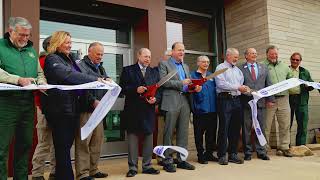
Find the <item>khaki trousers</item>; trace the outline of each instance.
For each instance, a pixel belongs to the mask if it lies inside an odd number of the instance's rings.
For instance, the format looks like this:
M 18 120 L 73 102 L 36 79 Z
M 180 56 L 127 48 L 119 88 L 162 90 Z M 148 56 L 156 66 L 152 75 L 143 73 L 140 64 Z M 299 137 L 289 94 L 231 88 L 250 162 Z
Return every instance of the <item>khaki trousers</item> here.
M 289 149 L 290 139 L 290 112 L 289 97 L 287 94 L 286 96 L 276 97 L 275 99 L 275 103 L 274 107 L 268 108 L 266 108 L 266 121 L 265 132 L 267 141 L 269 146 L 270 146 L 270 138 L 272 123 L 277 120 L 279 127 L 279 142 L 277 148 L 283 150 L 287 150 Z
M 81 127 L 85 125 L 92 113 L 85 112 L 80 114 L 80 126 L 79 130 L 77 130 L 75 141 L 75 160 L 76 178 L 79 179 L 96 174 L 98 171 L 98 162 L 100 157 L 101 149 L 104 139 L 104 133 L 103 124 L 101 121 L 99 124 L 89 136 L 86 140 L 81 140 L 80 131 Z
M 37 130 L 38 143 L 35 150 L 32 160 L 32 166 L 33 164 L 32 172 L 32 176 L 35 177 L 44 176 L 45 164 L 45 160 L 50 160 L 50 172 L 51 174 L 55 174 L 55 159 L 54 148 L 52 138 L 52 130 L 48 126 L 47 120 L 46 120 L 39 107 L 36 107 L 37 115 L 37 120 L 38 122 L 36 126 Z

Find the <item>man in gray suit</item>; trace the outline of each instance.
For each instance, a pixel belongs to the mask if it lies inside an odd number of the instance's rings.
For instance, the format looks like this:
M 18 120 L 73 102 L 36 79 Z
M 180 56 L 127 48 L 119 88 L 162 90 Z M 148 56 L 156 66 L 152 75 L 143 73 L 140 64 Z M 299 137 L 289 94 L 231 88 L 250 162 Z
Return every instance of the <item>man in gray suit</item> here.
M 184 54 L 184 44 L 180 42 L 177 42 L 172 45 L 172 56 L 166 61 L 161 61 L 159 67 L 160 78 L 164 77 L 164 76 L 173 71 L 179 72 L 172 78 L 164 84 L 161 108 L 165 114 L 165 122 L 163 143 L 168 146 L 172 145 L 171 139 L 173 134 L 174 129 L 176 128 L 176 145 L 187 149 L 188 141 L 188 134 L 190 114 L 190 108 L 189 99 L 188 86 L 191 82 L 189 73 L 189 69 L 187 65 L 183 63 Z M 168 172 L 176 172 L 176 168 L 173 164 L 172 153 L 169 149 L 165 153 L 166 158 L 163 164 L 164 164 L 163 168 Z M 182 160 L 178 153 L 178 159 L 177 168 L 180 168 L 194 171 L 195 167 L 187 162 Z M 200 92 L 202 87 L 196 86 L 196 91 Z
M 244 76 L 244 85 L 248 86 L 252 90 L 259 90 L 268 86 L 272 85 L 269 77 L 269 73 L 267 67 L 263 64 L 256 62 L 257 54 L 256 50 L 253 48 L 247 48 L 244 54 L 247 61 L 239 67 L 242 72 Z M 247 102 L 253 98 L 251 93 L 244 93 L 241 97 L 244 109 L 244 119 L 242 131 L 243 141 L 244 154 L 245 154 L 244 160 L 248 161 L 251 160 L 252 153 L 253 151 L 251 141 L 252 119 L 250 107 Z M 258 107 L 257 116 L 261 129 L 264 134 L 265 119 L 264 115 L 265 113 L 265 109 L 266 105 L 271 107 L 273 104 L 273 97 L 268 97 L 267 99 L 263 98 L 259 100 L 257 105 Z M 271 160 L 267 155 L 266 148 L 263 146 L 261 146 L 256 135 L 255 138 L 255 145 L 258 158 L 264 160 Z

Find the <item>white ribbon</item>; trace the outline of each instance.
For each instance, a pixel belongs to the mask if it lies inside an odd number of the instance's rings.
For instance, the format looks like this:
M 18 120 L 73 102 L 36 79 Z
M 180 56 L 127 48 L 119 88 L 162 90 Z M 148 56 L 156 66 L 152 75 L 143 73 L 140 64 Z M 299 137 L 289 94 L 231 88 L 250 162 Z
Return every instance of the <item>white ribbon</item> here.
M 153 153 L 154 153 L 159 156 L 163 158 L 165 158 L 164 153 L 167 149 L 170 149 L 175 151 L 181 154 L 180 155 L 182 161 L 186 161 L 186 160 L 188 156 L 188 151 L 184 148 L 177 146 L 157 146 L 153 149 Z
M 114 82 L 105 81 L 105 83 L 100 82 L 98 81 L 94 81 L 96 82 L 92 82 L 78 85 L 52 85 L 48 84 L 44 85 L 38 85 L 32 84 L 23 87 L 9 84 L 0 83 L 0 90 L 33 90 L 46 89 L 50 89 L 55 88 L 63 90 L 68 90 L 87 89 L 112 89 L 118 85 Z
M 83 140 L 87 138 L 90 134 L 98 125 L 110 110 L 112 107 L 121 91 L 121 87 L 117 85 L 112 89 L 107 92 L 100 101 L 98 105 L 95 109 L 87 122 L 81 129 L 81 140 Z
M 97 81 L 78 85 L 38 85 L 33 84 L 26 86 L 23 87 L 9 84 L 0 83 L 0 91 L 3 90 L 29 90 L 50 89 L 55 88 L 63 90 L 67 90 L 88 89 L 107 89 L 109 90 L 103 97 L 100 101 L 100 102 L 93 112 L 86 124 L 81 128 L 81 138 L 82 140 L 86 139 L 102 120 L 110 110 L 113 105 L 115 102 L 118 96 L 121 91 L 121 87 L 119 86 L 114 82 L 105 81 L 104 83 Z
M 281 92 L 300 85 L 302 84 L 306 84 L 307 86 L 311 86 L 316 89 L 320 89 L 320 83 L 314 82 L 310 82 L 306 81 L 296 78 L 293 78 L 286 80 L 267 87 L 260 90 L 256 92 L 252 92 L 254 99 L 248 102 L 251 108 L 252 118 L 254 129 L 257 136 L 260 144 L 263 146 L 267 143 L 265 138 L 260 127 L 257 117 L 257 101 L 261 98 L 270 96 Z

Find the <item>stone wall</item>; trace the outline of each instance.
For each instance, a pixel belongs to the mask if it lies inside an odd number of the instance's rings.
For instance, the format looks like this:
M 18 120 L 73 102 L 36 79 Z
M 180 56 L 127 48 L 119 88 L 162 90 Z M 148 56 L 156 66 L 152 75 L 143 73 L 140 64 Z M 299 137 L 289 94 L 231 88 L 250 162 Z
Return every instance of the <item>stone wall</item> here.
M 228 47 L 234 47 L 240 50 L 240 60 L 244 59 L 243 53 L 246 48 L 253 47 L 257 49 L 258 53 L 258 61 L 265 60 L 265 49 L 270 43 L 279 47 L 279 60 L 286 62 L 289 66 L 289 61 L 290 55 L 294 52 L 300 52 L 303 57 L 302 66 L 310 71 L 314 81 L 320 81 L 320 20 L 320 1 L 316 0 L 257 0 L 253 1 L 249 0 L 233 0 L 225 2 L 225 17 L 227 44 Z M 320 104 L 319 92 L 312 90 L 309 103 L 309 124 L 308 129 L 316 128 L 320 128 L 320 122 L 319 120 L 320 114 L 319 110 Z M 271 141 L 271 145 L 276 145 L 277 139 L 276 126 L 274 126 Z M 295 143 L 296 122 L 292 129 L 292 142 Z M 309 133 L 309 143 L 312 139 L 314 133 Z

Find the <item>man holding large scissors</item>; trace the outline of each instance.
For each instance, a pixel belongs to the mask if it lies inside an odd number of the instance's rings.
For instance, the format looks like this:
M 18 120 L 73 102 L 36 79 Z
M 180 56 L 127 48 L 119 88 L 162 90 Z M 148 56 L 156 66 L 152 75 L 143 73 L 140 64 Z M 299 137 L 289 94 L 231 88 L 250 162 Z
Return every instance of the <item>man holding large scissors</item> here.
M 164 84 L 162 99 L 161 108 L 165 113 L 164 143 L 165 146 L 171 146 L 171 140 L 173 132 L 176 127 L 176 145 L 187 149 L 188 141 L 188 134 L 190 115 L 189 93 L 188 86 L 191 82 L 189 73 L 189 69 L 187 65 L 183 63 L 184 53 L 185 48 L 183 43 L 177 42 L 172 45 L 172 55 L 168 61 L 164 61 L 160 62 L 159 71 L 161 77 L 165 76 L 173 71 L 178 71 L 177 75 Z M 164 160 L 164 164 L 163 168 L 168 172 L 176 172 L 176 168 L 173 164 L 173 160 L 171 152 L 167 150 L 165 154 L 166 159 Z M 193 165 L 181 159 L 180 154 L 178 154 L 178 160 L 177 167 L 182 169 L 193 170 L 196 168 Z M 201 86 L 196 86 L 195 89 L 196 93 L 201 91 Z
M 142 95 L 148 91 L 147 86 L 156 84 L 159 80 L 159 75 L 157 69 L 150 67 L 151 57 L 151 53 L 149 49 L 145 48 L 141 48 L 137 53 L 138 62 L 130 66 L 124 67 L 120 79 L 120 85 L 122 89 L 122 93 L 126 96 L 124 110 L 121 115 L 124 128 L 127 132 L 128 142 L 128 160 L 129 170 L 126 175 L 128 177 L 134 177 L 138 171 L 138 142 L 139 136 L 143 136 L 143 148 L 142 173 L 147 174 L 158 174 L 161 172 L 153 168 L 151 164 L 153 143 L 153 134 L 155 119 L 155 109 L 156 97 L 145 97 Z

